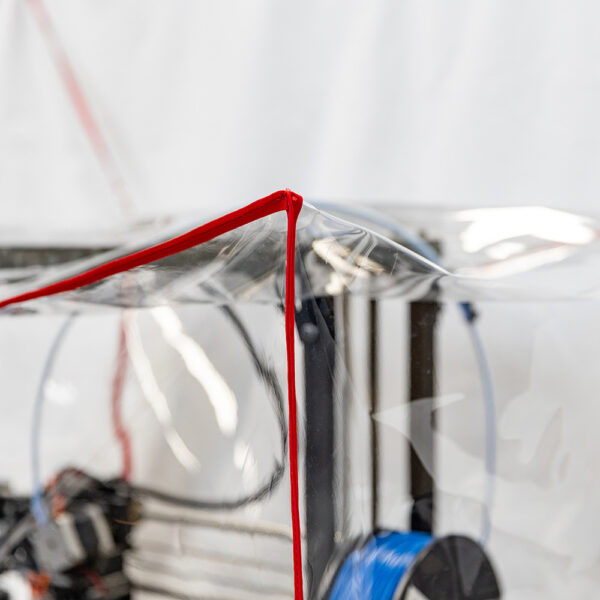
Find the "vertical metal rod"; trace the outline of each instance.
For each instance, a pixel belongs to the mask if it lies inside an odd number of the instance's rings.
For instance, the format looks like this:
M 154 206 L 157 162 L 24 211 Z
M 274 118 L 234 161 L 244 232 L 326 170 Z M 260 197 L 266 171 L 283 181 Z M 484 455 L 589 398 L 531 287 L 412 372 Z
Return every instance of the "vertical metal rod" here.
M 378 368 L 378 304 L 377 300 L 373 299 L 369 301 L 369 385 L 370 407 L 371 449 L 371 504 L 372 530 L 376 532 L 378 525 L 379 478 L 379 445 L 377 421 L 375 419 L 375 415 L 379 409 Z
M 322 576 L 334 549 L 335 524 L 334 414 L 335 335 L 334 302 L 330 296 L 306 301 L 297 315 L 297 321 L 300 337 L 304 344 L 306 436 L 306 457 L 305 461 L 307 552 L 307 560 L 311 575 L 309 598 L 315 598 Z
M 354 511 L 349 497 L 352 461 L 350 453 L 350 422 L 354 391 L 352 386 L 353 360 L 351 349 L 352 342 L 351 335 L 350 298 L 348 293 L 344 293 L 338 300 L 336 311 L 336 343 L 339 348 L 342 343 L 343 354 L 338 353 L 337 374 L 341 377 L 336 395 L 342 402 L 336 407 L 335 436 L 337 458 L 335 467 L 336 471 L 338 496 L 336 500 L 337 517 L 336 528 L 336 535 L 340 535 L 344 540 L 344 534 Z M 343 361 L 340 365 L 339 359 Z
M 419 301 L 410 304 L 410 334 L 409 401 L 413 402 L 426 398 L 432 398 L 435 394 L 435 328 L 439 306 L 437 302 Z M 434 483 L 432 477 L 411 444 L 410 453 L 410 489 L 413 500 L 413 507 L 411 517 L 411 530 L 431 533 L 433 528 L 434 502 Z M 420 450 L 430 456 L 434 469 L 434 442 L 432 422 L 423 423 L 422 419 L 416 419 L 416 411 L 411 411 L 410 440 L 418 439 Z

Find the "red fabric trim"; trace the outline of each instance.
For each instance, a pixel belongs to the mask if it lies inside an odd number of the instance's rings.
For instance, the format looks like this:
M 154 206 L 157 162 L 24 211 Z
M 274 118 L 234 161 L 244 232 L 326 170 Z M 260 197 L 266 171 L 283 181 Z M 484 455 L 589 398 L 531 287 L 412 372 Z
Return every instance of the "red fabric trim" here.
M 299 485 L 297 447 L 297 416 L 295 375 L 295 244 L 297 219 L 302 206 L 302 197 L 287 190 L 277 192 L 174 238 L 104 264 L 77 275 L 33 291 L 23 293 L 0 302 L 0 308 L 77 289 L 113 275 L 159 260 L 211 240 L 225 233 L 277 212 L 286 210 L 288 220 L 286 262 L 285 334 L 286 339 L 289 417 L 289 451 L 291 495 L 290 500 L 293 536 L 294 596 L 296 600 L 303 600 L 302 547 L 299 507 Z
M 287 204 L 286 208 L 288 220 L 286 260 L 285 326 L 288 374 L 289 437 L 289 454 L 291 493 L 291 507 L 293 542 L 294 583 L 295 599 L 303 599 L 302 556 L 300 519 L 299 512 L 299 484 L 297 446 L 297 409 L 295 377 L 295 245 L 297 220 L 302 204 L 302 198 L 287 192 L 286 197 Z
M 123 257 L 121 257 L 77 275 L 33 291 L 27 292 L 5 300 L 0 301 L 0 308 L 34 299 L 69 291 L 91 284 L 108 277 L 161 259 L 178 253 L 213 239 L 223 234 L 266 216 L 282 210 L 286 210 L 285 192 L 277 192 L 267 197 L 256 201 L 241 209 L 237 210 L 174 238 Z

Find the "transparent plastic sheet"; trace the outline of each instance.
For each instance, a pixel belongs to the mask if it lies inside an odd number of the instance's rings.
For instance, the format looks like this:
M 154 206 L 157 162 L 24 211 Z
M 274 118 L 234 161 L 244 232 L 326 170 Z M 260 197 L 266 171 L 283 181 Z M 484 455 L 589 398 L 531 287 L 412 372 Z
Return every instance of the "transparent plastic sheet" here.
M 71 292 L 62 299 L 90 304 L 145 307 L 167 303 L 234 302 L 279 303 L 283 297 L 286 231 L 285 215 L 275 213 L 196 247 L 147 265 L 140 266 L 132 272 L 113 276 L 86 288 Z M 302 210 L 297 229 L 297 253 L 300 264 L 304 265 L 309 290 L 297 289 L 297 295 L 300 299 L 305 295 L 337 295 L 344 291 L 365 294 L 423 295 L 445 272 L 413 252 L 382 236 L 320 212 L 307 205 Z M 28 277 L 23 264 L 29 255 L 22 248 L 12 256 L 6 256 L 2 270 L 2 297 L 8 297 L 25 290 L 36 289 L 79 273 L 149 245 L 139 240 L 136 245 L 112 248 L 107 251 L 88 249 L 84 258 L 57 265 L 61 249 L 51 248 L 44 254 L 53 264 L 52 269 L 32 270 Z M 150 243 L 164 241 L 207 220 L 183 225 L 173 224 L 162 235 L 155 233 Z M 86 249 L 71 247 L 71 256 Z M 58 306 L 53 298 L 48 309 Z M 12 274 L 13 269 L 18 271 L 18 277 Z M 53 249 L 58 258 L 52 259 Z
M 591 335 L 596 318 L 596 228 L 591 218 L 557 215 L 572 224 L 572 237 L 555 239 L 560 228 L 540 225 L 545 213 L 506 214 L 504 221 L 520 223 L 500 236 L 490 222 L 502 223 L 501 214 L 367 209 L 360 215 L 339 207 L 336 217 L 305 204 L 297 229 L 296 296 L 299 450 L 306 597 L 332 595 L 343 565 L 357 548 L 368 548 L 374 531 L 410 533 L 424 505 L 413 502 L 418 486 L 432 479 L 434 539 L 457 533 L 480 542 L 491 558 L 506 599 L 593 597 L 600 580 L 594 509 L 600 492 L 589 465 L 596 449 L 595 411 L 597 336 Z M 131 442 L 131 483 L 202 503 L 194 506 L 164 502 L 160 497 L 138 496 L 126 509 L 133 512 L 124 572 L 135 585 L 134 595 L 234 598 L 293 597 L 283 313 L 286 228 L 285 215 L 276 214 L 180 254 L 72 292 L 5 309 L 2 315 L 2 377 L 6 385 L 1 474 L 13 497 L 24 496 L 24 511 L 35 510 L 36 476 L 50 492 L 64 484 L 60 496 L 110 506 L 128 495 L 127 488 L 101 488 L 124 473 L 121 427 Z M 106 244 L 71 248 L 70 258 L 86 250 L 87 258 L 57 262 L 59 243 L 47 251 L 38 248 L 37 264 L 28 264 L 31 249 L 4 251 L 2 298 L 47 284 L 131 251 Z M 414 398 L 415 376 L 432 370 L 432 394 Z M 150 240 L 155 243 L 190 227 L 173 223 L 162 233 L 155 227 Z M 370 576 L 350 561 L 350 581 Z M 27 536 L 42 526 L 26 511 Z M 415 347 L 432 334 L 435 351 Z M 115 424 L 115 391 L 121 384 L 119 415 Z M 40 257 L 47 257 L 54 267 L 39 269 Z M 478 315 L 470 322 L 464 302 Z M 125 348 L 121 347 L 121 328 L 127 328 Z M 433 319 L 432 331 L 418 328 Z M 35 413 L 43 392 L 43 411 Z

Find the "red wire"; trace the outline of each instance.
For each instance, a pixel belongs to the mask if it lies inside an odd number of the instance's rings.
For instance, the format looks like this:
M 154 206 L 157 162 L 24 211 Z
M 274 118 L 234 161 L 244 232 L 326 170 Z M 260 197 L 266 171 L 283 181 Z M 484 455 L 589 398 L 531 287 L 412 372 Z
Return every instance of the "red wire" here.
M 109 183 L 124 212 L 128 214 L 132 207 L 132 202 L 127 192 L 125 184 L 99 126 L 98 125 L 62 43 L 49 15 L 43 0 L 27 0 L 36 20 L 66 91 L 78 116 L 82 127 L 89 141 Z M 122 477 L 128 481 L 132 468 L 131 444 L 127 431 L 123 425 L 120 413 L 127 365 L 126 334 L 125 316 L 121 321 L 119 347 L 116 367 L 112 388 L 112 418 L 115 434 L 122 447 L 123 463 Z
M 111 189 L 117 198 L 125 215 L 129 215 L 133 207 L 133 202 L 127 191 L 126 185 L 113 156 L 90 107 L 56 29 L 53 24 L 43 0 L 27 0 L 46 43 L 48 50 L 82 126 Z
M 34 299 L 74 290 L 105 278 L 172 255 L 211 240 L 223 234 L 280 211 L 286 211 L 288 222 L 286 260 L 285 335 L 286 339 L 289 417 L 290 469 L 291 496 L 290 500 L 293 536 L 294 596 L 296 600 L 303 600 L 302 556 L 299 508 L 299 482 L 297 456 L 297 415 L 295 379 L 295 241 L 297 218 L 302 206 L 302 197 L 287 190 L 277 192 L 174 238 L 131 254 L 116 259 L 69 278 L 54 283 L 39 289 L 23 293 L 0 302 L 0 308 Z
M 37 600 L 43 598 L 46 594 L 51 583 L 51 579 L 48 573 L 42 572 L 35 572 L 31 571 L 27 576 L 31 591 L 32 597 Z
M 122 399 L 128 361 L 127 346 L 127 332 L 129 320 L 128 312 L 124 312 L 121 317 L 119 328 L 119 336 L 117 362 L 112 384 L 112 397 L 111 404 L 113 429 L 116 437 L 120 443 L 122 454 L 122 478 L 126 481 L 130 479 L 132 470 L 132 458 L 131 441 L 128 432 L 123 423 L 122 418 Z
M 96 591 L 100 594 L 102 598 L 108 598 L 108 593 L 103 581 L 102 577 L 95 571 L 85 566 L 80 568 L 80 571 L 92 585 Z

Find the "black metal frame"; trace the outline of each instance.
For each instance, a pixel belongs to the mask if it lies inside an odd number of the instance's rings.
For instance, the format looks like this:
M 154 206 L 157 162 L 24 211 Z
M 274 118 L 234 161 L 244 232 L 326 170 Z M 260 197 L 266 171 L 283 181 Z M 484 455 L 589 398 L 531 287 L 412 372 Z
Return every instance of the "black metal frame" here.
M 320 297 L 305 301 L 296 316 L 299 335 L 304 347 L 304 358 L 306 461 L 305 481 L 306 497 L 307 562 L 311 571 L 309 598 L 315 597 L 325 570 L 335 548 L 335 467 L 334 462 L 335 436 L 334 392 L 336 363 L 335 350 L 335 324 L 334 301 L 333 297 Z M 435 331 L 440 304 L 432 301 L 419 301 L 410 303 L 409 370 L 409 402 L 435 396 Z M 371 420 L 372 517 L 373 531 L 378 529 L 378 499 L 379 467 L 377 423 L 373 417 L 379 406 L 378 375 L 379 310 L 377 300 L 369 300 L 369 393 Z M 410 491 L 413 501 L 410 526 L 413 531 L 433 532 L 434 483 L 431 475 L 411 445 L 409 462 L 410 476 Z M 428 445 L 433 457 L 433 423 L 424 426 L 411 416 L 411 439 L 419 439 L 421 444 Z
M 409 399 L 411 403 L 426 398 L 433 398 L 435 394 L 435 330 L 439 308 L 438 303 L 430 301 L 419 301 L 410 303 L 409 376 Z M 435 495 L 434 484 L 431 472 L 435 466 L 433 462 L 429 472 L 411 444 L 410 451 L 410 490 L 413 501 L 411 517 L 411 530 L 432 533 L 434 525 L 434 509 Z M 411 410 L 410 435 L 411 440 L 419 439 L 420 446 L 427 448 L 432 460 L 435 460 L 433 430 L 433 422 L 425 425 L 413 417 L 415 412 Z
M 335 548 L 335 467 L 333 458 L 335 429 L 334 399 L 335 371 L 335 332 L 334 301 L 333 297 L 321 297 L 305 301 L 296 317 L 299 334 L 304 346 L 304 356 L 306 440 L 305 479 L 307 544 L 306 543 L 307 562 L 311 570 L 309 597 L 315 598 L 324 572 Z

